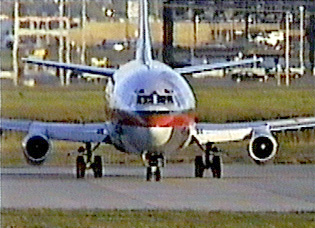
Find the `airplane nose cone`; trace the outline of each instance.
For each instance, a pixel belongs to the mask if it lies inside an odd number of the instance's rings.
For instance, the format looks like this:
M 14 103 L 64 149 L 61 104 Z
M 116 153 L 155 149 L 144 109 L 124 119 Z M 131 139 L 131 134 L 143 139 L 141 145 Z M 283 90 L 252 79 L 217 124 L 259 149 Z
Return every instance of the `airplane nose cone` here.
M 155 146 L 161 146 L 167 143 L 169 140 L 171 136 L 172 132 L 172 127 L 151 127 L 150 129 L 149 127 L 149 132 L 151 140 L 152 145 Z

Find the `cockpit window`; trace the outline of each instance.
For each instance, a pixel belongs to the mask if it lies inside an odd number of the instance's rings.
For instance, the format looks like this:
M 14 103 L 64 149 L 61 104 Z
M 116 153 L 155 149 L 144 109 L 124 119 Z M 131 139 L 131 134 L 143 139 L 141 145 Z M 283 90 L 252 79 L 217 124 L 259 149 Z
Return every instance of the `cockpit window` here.
M 161 93 L 160 95 L 159 93 L 155 91 L 149 95 L 145 94 L 145 91 L 142 89 L 137 92 L 137 104 L 144 105 L 150 105 L 168 104 L 172 104 L 174 103 L 173 92 L 165 89 L 163 94 Z

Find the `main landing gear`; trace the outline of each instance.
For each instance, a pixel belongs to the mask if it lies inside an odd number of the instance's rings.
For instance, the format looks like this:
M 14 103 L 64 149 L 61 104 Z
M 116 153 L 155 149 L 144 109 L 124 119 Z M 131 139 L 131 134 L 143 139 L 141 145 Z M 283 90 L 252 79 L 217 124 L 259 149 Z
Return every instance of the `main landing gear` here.
M 153 180 L 157 181 L 157 182 L 161 180 L 161 168 L 164 167 L 164 156 L 160 153 L 143 153 L 143 160 L 146 167 L 146 180 L 149 181 Z
M 85 177 L 85 173 L 87 169 L 92 169 L 94 174 L 95 179 L 96 178 L 101 178 L 103 175 L 103 171 L 102 160 L 101 156 L 97 155 L 93 157 L 93 152 L 99 145 L 99 144 L 95 146 L 92 151 L 91 143 L 86 143 L 86 148 L 82 147 L 81 146 L 78 150 L 79 155 L 77 156 L 76 163 L 76 175 L 78 179 L 83 178 Z
M 202 178 L 206 169 L 211 169 L 214 178 L 221 178 L 223 174 L 222 159 L 217 148 L 213 147 L 213 143 L 209 143 L 206 145 L 206 149 L 204 153 L 204 156 L 196 156 L 195 161 L 195 177 Z

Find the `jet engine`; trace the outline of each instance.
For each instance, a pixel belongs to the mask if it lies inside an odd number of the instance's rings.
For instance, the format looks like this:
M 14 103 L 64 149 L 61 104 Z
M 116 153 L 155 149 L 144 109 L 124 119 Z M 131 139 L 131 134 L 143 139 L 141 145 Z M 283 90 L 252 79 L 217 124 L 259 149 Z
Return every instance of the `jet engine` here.
M 258 164 L 262 164 L 268 161 L 274 157 L 278 149 L 278 145 L 277 141 L 273 135 L 269 132 L 268 131 L 264 132 L 254 132 L 254 133 L 250 141 L 248 150 L 249 152 L 250 157 Z
M 28 163 L 34 165 L 41 165 L 46 159 L 50 151 L 51 147 L 51 143 L 46 136 L 42 135 L 31 135 L 25 137 L 22 144 L 25 157 Z

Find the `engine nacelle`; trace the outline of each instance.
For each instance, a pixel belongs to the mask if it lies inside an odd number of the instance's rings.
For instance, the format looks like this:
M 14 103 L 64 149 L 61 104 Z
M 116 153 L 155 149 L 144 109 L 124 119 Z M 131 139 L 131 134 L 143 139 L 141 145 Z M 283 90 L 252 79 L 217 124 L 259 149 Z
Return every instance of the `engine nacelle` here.
M 46 159 L 51 149 L 51 143 L 46 136 L 42 135 L 31 135 L 25 137 L 22 144 L 25 157 L 28 163 L 34 165 L 41 165 Z
M 264 132 L 266 133 L 254 133 L 254 134 L 250 141 L 249 146 L 249 154 L 252 159 L 258 164 L 261 164 L 268 161 L 274 157 L 278 149 L 278 145 L 277 141 L 274 136 L 270 133 L 268 132 Z

